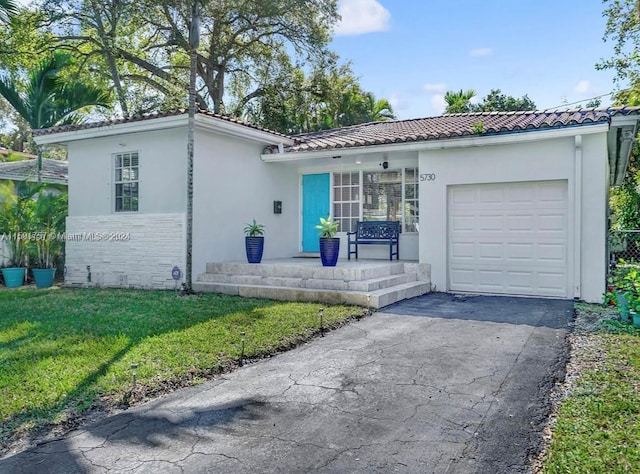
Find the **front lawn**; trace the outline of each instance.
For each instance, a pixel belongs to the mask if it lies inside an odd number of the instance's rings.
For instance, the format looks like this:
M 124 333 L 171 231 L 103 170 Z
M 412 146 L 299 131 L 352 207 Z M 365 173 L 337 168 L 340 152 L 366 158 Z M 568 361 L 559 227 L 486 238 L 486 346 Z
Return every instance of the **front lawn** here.
M 245 338 L 245 357 L 249 359 L 268 355 L 293 346 L 317 334 L 319 327 L 318 309 L 324 307 L 324 327 L 337 325 L 349 318 L 362 316 L 364 310 L 355 307 L 269 301 L 210 294 L 180 298 L 173 292 L 94 289 L 60 289 L 40 290 L 25 288 L 17 290 L 0 290 L 0 440 L 6 441 L 34 427 L 63 422 L 90 407 L 121 405 L 180 386 L 193 385 L 237 365 L 241 351 L 241 338 Z M 137 364 L 137 386 L 132 390 L 132 364 Z
M 567 397 L 561 403 L 557 413 L 557 422 L 552 432 L 552 439 L 542 471 L 546 473 L 580 473 L 591 474 L 640 473 L 640 331 L 627 324 L 606 319 L 601 320 L 600 333 L 587 333 L 574 336 L 571 366 L 578 369 L 575 380 L 569 384 Z M 578 311 L 589 312 L 593 315 L 599 312 L 597 305 L 581 305 Z

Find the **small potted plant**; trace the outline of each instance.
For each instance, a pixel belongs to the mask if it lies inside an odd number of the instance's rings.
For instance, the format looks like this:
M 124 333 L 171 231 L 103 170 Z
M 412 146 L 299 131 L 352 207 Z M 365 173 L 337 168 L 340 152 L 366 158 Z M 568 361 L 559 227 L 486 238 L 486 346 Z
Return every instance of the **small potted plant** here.
M 319 231 L 320 245 L 320 254 L 323 267 L 324 266 L 336 266 L 339 254 L 340 242 L 340 238 L 335 237 L 338 229 L 338 222 L 334 222 L 329 218 L 325 219 L 320 217 L 320 224 L 314 227 Z
M 258 223 L 253 218 L 253 222 L 245 225 L 244 231 L 245 235 L 245 247 L 247 259 L 249 263 L 260 263 L 262 259 L 264 247 L 264 225 Z

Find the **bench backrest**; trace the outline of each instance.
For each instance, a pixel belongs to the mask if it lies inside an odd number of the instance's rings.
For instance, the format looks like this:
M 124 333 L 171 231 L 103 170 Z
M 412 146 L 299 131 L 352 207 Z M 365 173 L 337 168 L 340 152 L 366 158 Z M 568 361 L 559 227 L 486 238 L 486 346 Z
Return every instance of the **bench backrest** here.
M 357 237 L 359 240 L 374 239 L 386 240 L 394 238 L 397 238 L 400 231 L 400 222 L 396 221 L 359 221 L 357 225 Z

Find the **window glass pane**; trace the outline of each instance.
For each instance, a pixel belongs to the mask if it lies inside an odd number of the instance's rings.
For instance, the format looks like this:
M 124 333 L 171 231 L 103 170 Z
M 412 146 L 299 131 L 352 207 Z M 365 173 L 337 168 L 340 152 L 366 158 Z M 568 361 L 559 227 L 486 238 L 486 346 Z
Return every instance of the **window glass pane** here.
M 403 208 L 404 210 L 404 231 L 409 232 L 416 232 L 419 230 L 418 193 L 419 187 L 417 183 L 418 181 L 418 172 L 417 168 L 405 168 L 405 200 Z
M 383 171 L 379 172 L 366 172 L 363 187 L 364 200 L 363 211 L 363 218 L 366 220 L 376 220 L 381 221 L 385 220 L 400 221 L 402 216 L 401 210 L 402 192 L 402 181 L 401 172 L 397 171 Z
M 356 229 L 351 224 L 352 219 L 359 217 L 359 203 L 360 195 L 359 186 L 350 184 L 353 182 L 358 182 L 359 172 L 334 173 L 333 182 L 333 213 L 334 217 L 339 224 L 338 230 L 342 233 Z
M 139 195 L 138 182 L 139 171 L 138 164 L 138 152 L 132 153 L 115 154 L 115 197 L 114 208 L 116 212 L 121 211 L 136 211 L 138 208 L 138 193 Z

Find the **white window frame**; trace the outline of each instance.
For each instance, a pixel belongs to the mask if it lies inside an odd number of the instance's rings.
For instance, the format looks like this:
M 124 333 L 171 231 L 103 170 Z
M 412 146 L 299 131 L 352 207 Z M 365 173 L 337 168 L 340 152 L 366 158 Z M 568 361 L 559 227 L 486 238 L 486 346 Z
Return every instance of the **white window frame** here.
M 140 155 L 138 151 L 128 151 L 124 152 L 114 153 L 112 156 L 114 184 L 112 188 L 113 196 L 113 213 L 134 213 L 139 212 L 140 204 Z M 127 185 L 129 184 L 136 184 L 137 188 L 136 195 L 127 196 L 130 198 L 136 197 L 136 205 L 134 210 L 130 204 L 129 208 L 125 208 L 124 204 L 126 196 L 123 195 L 119 196 L 117 190 L 119 185 Z M 136 179 L 122 179 L 125 173 L 121 173 L 121 180 L 117 179 L 118 170 L 132 170 L 135 169 Z M 130 163 L 127 167 L 123 166 L 122 161 L 125 157 L 129 157 Z M 118 199 L 122 199 L 122 205 L 120 209 L 118 209 Z M 136 166 L 133 166 L 132 161 L 135 155 L 137 162 Z M 118 159 L 122 160 L 119 167 L 118 165 Z
M 392 172 L 396 172 L 400 171 L 401 175 L 401 225 L 402 233 L 409 234 L 416 234 L 420 231 L 406 231 L 406 215 L 405 211 L 407 202 L 406 199 L 406 185 L 411 183 L 407 183 L 406 174 L 406 169 L 414 169 L 416 177 L 415 181 L 417 196 L 410 200 L 419 204 L 419 193 L 418 166 L 404 166 L 400 168 L 383 170 L 340 170 L 332 171 L 331 176 L 331 203 L 334 219 L 344 219 L 341 215 L 335 215 L 336 204 L 341 206 L 347 202 L 335 200 L 335 191 L 336 187 L 334 183 L 336 174 L 353 173 L 359 173 L 359 213 L 358 220 L 362 221 L 364 217 L 364 177 L 365 173 L 373 172 L 377 173 Z M 420 211 L 418 206 L 417 224 L 416 227 L 419 228 L 419 221 Z M 342 230 L 340 232 L 347 232 Z

